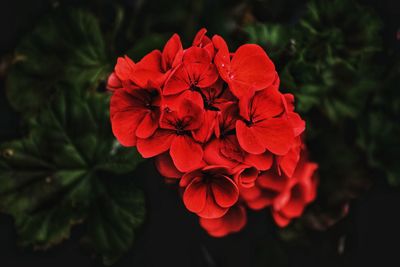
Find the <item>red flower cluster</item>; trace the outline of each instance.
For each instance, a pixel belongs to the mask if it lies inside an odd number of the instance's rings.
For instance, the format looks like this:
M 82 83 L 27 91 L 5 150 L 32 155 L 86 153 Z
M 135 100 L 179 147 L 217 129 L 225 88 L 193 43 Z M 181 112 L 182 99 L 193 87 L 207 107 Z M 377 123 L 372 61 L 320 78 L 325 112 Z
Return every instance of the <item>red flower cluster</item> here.
M 279 226 L 285 226 L 294 218 L 300 216 L 305 206 L 315 198 L 316 181 L 313 177 L 317 165 L 307 161 L 301 136 L 306 124 L 294 110 L 293 95 L 279 93 L 279 77 L 271 60 L 260 46 L 253 44 L 244 44 L 232 53 L 223 39 L 216 35 L 211 39 L 205 35 L 207 30 L 202 29 L 197 34 L 191 47 L 183 49 L 179 36 L 175 33 L 166 44 L 163 51 L 155 50 L 136 63 L 126 56 L 118 59 L 115 70 L 108 79 L 108 89 L 113 92 L 110 105 L 110 113 L 113 133 L 123 146 L 136 146 L 141 155 L 146 158 L 155 157 L 156 167 L 163 176 L 170 179 L 179 179 L 184 204 L 188 210 L 199 215 L 201 225 L 211 236 L 221 236 L 241 230 L 247 222 L 245 205 L 253 209 L 271 207 L 273 217 Z

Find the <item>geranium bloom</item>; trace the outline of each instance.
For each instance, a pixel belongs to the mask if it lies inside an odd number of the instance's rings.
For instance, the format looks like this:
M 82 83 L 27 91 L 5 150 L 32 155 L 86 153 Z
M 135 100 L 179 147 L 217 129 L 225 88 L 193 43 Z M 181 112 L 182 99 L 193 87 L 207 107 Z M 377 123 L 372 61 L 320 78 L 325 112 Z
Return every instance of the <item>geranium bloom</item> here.
M 201 163 L 203 156 L 203 151 L 201 145 L 197 143 L 192 136 L 192 131 L 198 129 L 203 121 L 204 111 L 194 103 L 186 99 L 181 102 L 180 108 L 176 111 L 168 109 L 163 110 L 160 120 L 160 128 L 157 129 L 153 135 L 147 138 L 139 138 L 137 144 L 137 148 L 143 157 L 148 158 L 158 155 L 168 150 L 175 165 L 179 171 L 184 172 L 192 169 L 196 167 Z
M 259 154 L 263 153 L 267 150 L 278 155 L 283 155 L 287 153 L 291 147 L 294 141 L 294 135 L 292 127 L 286 116 L 280 116 L 284 111 L 284 107 L 281 95 L 276 89 L 266 89 L 255 94 L 246 110 L 241 110 L 240 113 L 244 119 L 236 121 L 236 133 L 240 146 L 246 151 L 253 154 Z
M 253 44 L 246 44 L 239 47 L 234 54 L 231 60 L 228 48 L 224 40 L 219 36 L 213 36 L 213 42 L 218 52 L 215 56 L 215 63 L 221 76 L 228 84 L 234 95 L 239 99 L 243 97 L 249 98 L 257 91 L 265 89 L 272 85 L 275 81 L 277 76 L 274 65 L 265 52 L 260 46 Z
M 186 90 L 196 90 L 199 88 L 203 88 L 208 87 L 215 83 L 218 79 L 218 75 L 217 71 L 215 67 L 211 62 L 211 58 L 209 54 L 205 49 L 198 47 L 190 47 L 185 53 L 183 57 L 183 63 L 178 66 L 171 74 L 165 83 L 163 91 L 164 95 L 173 95 L 178 94 Z
M 242 45 L 234 53 L 230 52 L 226 43 L 220 36 L 208 37 L 206 29 L 201 29 L 196 35 L 190 47 L 184 48 L 178 35 L 174 34 L 165 45 L 162 51 L 154 50 L 135 63 L 127 56 L 118 58 L 114 71 L 108 78 L 107 87 L 112 94 L 110 105 L 110 113 L 113 133 L 123 146 L 136 146 L 139 153 L 145 158 L 154 157 L 156 167 L 167 183 L 179 182 L 184 203 L 187 209 L 200 217 L 200 224 L 211 236 L 219 237 L 239 231 L 246 223 L 246 207 L 257 210 L 269 207 L 278 225 L 283 226 L 302 213 L 303 209 L 315 196 L 315 180 L 313 174 L 317 165 L 299 157 L 304 149 L 304 138 L 305 123 L 295 111 L 293 95 L 279 92 L 280 79 L 271 60 L 260 46 L 253 44 Z
M 122 145 L 127 146 L 135 146 L 136 144 L 137 137 L 144 138 L 150 137 L 157 129 L 160 116 L 161 92 L 159 88 L 150 82 L 147 88 L 124 88 L 116 91 L 111 98 L 110 109 L 110 114 L 112 125 L 112 129 L 114 134 Z
M 219 166 L 208 166 L 185 174 L 180 181 L 180 186 L 184 188 L 183 199 L 184 203 L 188 210 L 197 214 L 201 217 L 208 218 L 217 218 L 221 217 L 237 202 L 239 195 L 238 187 L 231 178 L 231 173 L 227 168 Z

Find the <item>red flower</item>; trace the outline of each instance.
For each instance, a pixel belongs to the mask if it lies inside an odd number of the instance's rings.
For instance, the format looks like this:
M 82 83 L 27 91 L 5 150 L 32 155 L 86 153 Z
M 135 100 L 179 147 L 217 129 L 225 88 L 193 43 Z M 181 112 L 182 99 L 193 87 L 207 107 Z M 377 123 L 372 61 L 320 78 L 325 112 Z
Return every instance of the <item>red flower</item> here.
M 185 205 L 187 209 L 201 217 L 208 218 L 217 218 L 221 217 L 237 202 L 239 194 L 238 188 L 232 179 L 230 171 L 227 168 L 219 166 L 207 166 L 205 167 L 185 174 L 180 181 L 180 186 L 184 188 L 183 199 Z
M 259 154 L 263 153 L 267 150 L 277 155 L 283 155 L 287 153 L 292 146 L 294 139 L 294 132 L 286 116 L 280 116 L 284 111 L 284 107 L 281 95 L 276 89 L 266 89 L 255 94 L 246 110 L 241 110 L 240 112 L 244 120 L 238 120 L 236 123 L 236 133 L 240 146 L 246 151 L 253 154 Z
M 218 78 L 218 74 L 215 67 L 211 62 L 211 58 L 209 54 L 205 49 L 198 47 L 191 47 L 185 51 L 183 58 L 183 63 L 178 66 L 174 69 L 169 77 L 166 81 L 164 86 L 163 93 L 165 95 L 175 95 L 180 93 L 186 90 L 191 90 L 195 91 L 199 88 L 205 88 L 210 86 L 216 82 Z
M 284 190 L 288 182 L 288 178 L 285 176 L 280 176 L 272 171 L 266 171 L 260 173 L 255 182 L 255 186 L 246 188 L 247 187 L 240 187 L 241 196 L 246 203 L 250 208 L 255 210 L 259 210 L 272 205 L 277 196 Z
M 272 164 L 272 155 L 268 152 L 258 155 L 251 154 L 243 150 L 240 146 L 234 131 L 235 129 L 236 122 L 239 116 L 237 106 L 232 102 L 228 102 L 220 106 L 221 111 L 218 118 L 219 125 L 215 129 L 215 133 L 218 138 L 211 140 L 205 147 L 204 158 L 206 162 L 212 165 L 222 165 L 234 168 L 241 164 L 252 166 L 261 170 L 266 170 L 270 168 Z
M 271 205 L 273 218 L 279 226 L 284 227 L 293 219 L 298 217 L 303 213 L 304 207 L 315 199 L 316 193 L 317 180 L 315 174 L 317 168 L 317 164 L 313 162 L 309 162 L 305 152 L 302 152 L 300 160 L 292 177 L 290 178 L 283 174 L 279 175 L 278 173 L 269 171 L 261 173 L 257 179 L 254 187 L 248 188 L 240 187 L 241 196 L 250 208 L 257 210 L 262 209 Z
M 110 107 L 110 114 L 113 133 L 121 144 L 125 146 L 135 146 L 136 144 L 137 137 L 144 138 L 150 137 L 157 129 L 160 116 L 161 92 L 156 86 L 150 83 L 146 88 L 141 88 L 123 89 L 115 91 L 111 98 Z
M 316 195 L 317 180 L 315 173 L 318 167 L 316 163 L 308 161 L 304 151 L 292 177 L 285 188 L 274 201 L 272 209 L 272 214 L 275 221 L 280 227 L 284 227 L 289 224 L 292 219 L 300 217 L 307 205 L 315 199 Z
M 232 93 L 238 98 L 246 97 L 249 98 L 257 91 L 265 89 L 272 85 L 275 81 L 277 76 L 274 65 L 265 52 L 260 46 L 253 44 L 246 44 L 239 47 L 234 54 L 231 60 L 228 48 L 225 42 L 221 37 L 217 35 L 213 37 L 213 43 L 217 50 L 214 61 L 223 80 L 227 82 Z
M 208 233 L 210 235 L 214 237 L 222 237 L 232 233 L 239 232 L 246 224 L 247 220 L 246 211 L 244 206 L 240 204 L 236 204 L 228 210 L 226 214 L 219 218 L 209 219 L 204 218 L 200 217 L 199 220 L 200 224 Z
M 168 150 L 177 169 L 182 172 L 191 170 L 197 167 L 201 164 L 203 156 L 203 150 L 200 144 L 195 141 L 192 136 L 192 131 L 198 129 L 203 121 L 204 113 L 202 109 L 197 105 L 189 100 L 184 99 L 181 104 L 179 109 L 176 111 L 165 109 L 162 113 L 160 120 L 160 126 L 151 137 L 145 138 L 139 138 L 137 144 L 137 148 L 143 157 L 148 158 L 158 155 Z

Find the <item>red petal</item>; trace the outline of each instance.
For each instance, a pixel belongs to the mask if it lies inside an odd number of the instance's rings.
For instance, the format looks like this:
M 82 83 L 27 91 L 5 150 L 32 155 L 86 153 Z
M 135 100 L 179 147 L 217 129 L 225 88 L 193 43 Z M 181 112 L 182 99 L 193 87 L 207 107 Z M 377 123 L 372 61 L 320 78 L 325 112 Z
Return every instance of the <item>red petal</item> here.
M 160 115 L 160 111 L 159 110 L 155 110 L 146 114 L 144 117 L 136 130 L 136 136 L 140 138 L 147 138 L 154 134 L 154 133 L 158 127 Z
M 193 171 L 185 173 L 182 177 L 179 184 L 180 187 L 184 187 L 188 186 L 188 185 L 194 178 L 198 177 L 202 177 L 203 175 L 202 170 L 198 169 Z
M 165 95 L 172 95 L 177 94 L 181 92 L 190 88 L 190 82 L 188 74 L 183 64 L 181 64 L 174 70 L 166 81 L 164 86 L 163 93 Z
M 210 188 L 208 188 L 207 194 L 206 203 L 203 210 L 197 213 L 198 216 L 205 218 L 219 218 L 223 216 L 228 210 L 228 208 L 224 208 L 220 206 L 216 203 Z
M 196 87 L 203 88 L 208 87 L 212 85 L 217 81 L 218 77 L 218 73 L 215 66 L 213 64 L 209 63 L 188 63 L 190 64 L 185 64 L 185 67 L 190 81 L 192 81 L 193 85 L 198 86 Z M 207 51 L 206 54 L 208 55 Z
M 220 152 L 220 139 L 213 139 L 205 146 L 204 151 L 204 159 L 208 164 L 213 165 L 221 165 L 226 166 L 229 168 L 233 168 L 238 165 L 238 162 L 234 161 L 233 161 L 223 156 Z
M 272 192 L 266 192 L 268 193 L 263 192 L 260 197 L 250 201 L 247 201 L 247 205 L 250 206 L 248 207 L 254 210 L 260 210 L 272 205 L 273 200 L 275 196 L 275 194 L 270 193 Z
M 193 138 L 197 141 L 201 143 L 205 143 L 210 139 L 215 127 L 218 113 L 214 111 L 206 110 L 204 114 L 204 119 L 202 124 L 200 128 L 194 131 L 193 132 Z
M 293 128 L 294 132 L 294 136 L 298 136 L 305 131 L 305 121 L 301 119 L 300 115 L 294 112 L 290 112 L 286 115 L 288 115 L 288 118 Z
M 247 153 L 243 151 L 240 146 L 237 139 L 236 135 L 229 135 L 222 138 L 220 144 L 221 144 L 220 149 L 220 153 L 227 158 L 233 161 L 239 162 L 243 162 L 244 160 L 244 154 Z
M 286 155 L 279 157 L 278 161 L 279 167 L 285 174 L 286 176 L 291 177 L 292 177 L 298 163 L 300 156 L 300 152 L 301 148 L 299 145 L 290 149 L 289 151 Z
M 137 124 L 138 124 L 140 120 L 136 119 L 137 120 L 133 120 L 131 114 L 128 112 L 121 112 L 114 115 L 111 120 L 113 134 L 117 139 L 121 145 L 129 147 L 130 146 L 135 146 L 137 142 L 136 133 L 135 135 Z
M 223 38 L 217 35 L 213 35 L 212 41 L 217 52 L 214 59 L 214 64 L 215 64 L 222 79 L 226 81 L 229 81 L 229 73 L 231 68 L 229 50 L 227 45 Z
M 161 65 L 162 55 L 160 51 L 158 50 L 153 50 L 153 51 L 143 57 L 136 65 L 137 68 L 140 69 L 150 70 L 156 72 L 160 73 L 162 72 Z
M 211 63 L 211 59 L 209 53 L 204 48 L 196 47 L 194 46 L 187 49 L 183 57 L 183 63 L 184 61 L 185 65 L 189 65 L 191 63 L 202 63 L 205 65 L 209 64 Z
M 131 79 L 138 86 L 142 88 L 146 87 L 149 81 L 152 81 L 158 85 L 156 86 L 161 86 L 162 82 L 163 82 L 164 76 L 161 72 L 145 69 L 141 69 L 137 68 L 134 74 Z
M 122 86 L 122 84 L 120 80 L 116 75 L 114 71 L 113 73 L 110 74 L 107 80 L 107 86 L 106 86 L 109 91 L 114 91 L 121 88 Z
M 179 172 L 176 168 L 169 154 L 170 153 L 165 152 L 155 158 L 155 165 L 160 174 L 165 177 L 178 179 L 182 177 L 183 173 Z
M 186 188 L 183 194 L 183 201 L 187 209 L 192 212 L 197 213 L 201 211 L 205 208 L 207 196 L 207 185 L 205 185 L 202 181 L 200 177 L 196 177 L 198 178 L 193 179 L 189 185 Z
M 203 151 L 201 145 L 197 144 L 191 137 L 184 135 L 177 135 L 174 139 L 171 145 L 170 154 L 177 169 L 182 172 L 186 172 L 194 169 L 200 165 L 202 161 L 203 155 Z
M 291 94 L 288 93 L 283 95 L 285 99 L 286 105 L 285 104 L 287 112 L 295 111 L 294 110 L 294 96 L 295 95 Z
M 212 236 L 217 237 L 221 237 L 231 233 L 237 232 L 241 230 L 246 224 L 247 220 L 246 211 L 243 205 L 236 205 L 230 209 L 223 217 L 215 219 L 210 219 L 200 218 L 200 225 Z
M 279 227 L 285 227 L 289 224 L 291 220 L 285 217 L 279 213 L 275 211 L 272 211 L 272 214 L 273 218 Z
M 169 130 L 158 129 L 155 132 L 152 136 L 146 139 L 144 139 L 138 138 L 137 143 L 137 148 L 139 153 L 145 158 L 149 158 L 160 154 L 168 150 L 169 149 L 174 138 L 176 136 L 174 132 Z
M 231 63 L 231 67 L 230 80 L 233 80 L 247 84 L 256 90 L 264 89 L 271 85 L 275 80 L 276 74 L 274 65 L 265 52 L 260 46 L 253 44 L 245 44 L 238 48 L 233 57 Z M 232 88 L 234 90 L 236 89 Z
M 135 63 L 127 56 L 123 56 L 125 57 L 120 57 L 117 59 L 117 63 L 115 67 L 115 72 L 117 76 L 120 80 L 127 80 L 131 77 L 134 72 L 135 68 Z
M 273 204 L 273 208 L 278 211 L 282 209 L 290 200 L 291 196 L 291 188 L 286 188 L 280 192 L 274 199 Z
M 280 118 L 272 118 L 256 124 L 250 128 L 253 130 L 253 134 L 262 145 L 262 146 L 266 148 L 273 153 L 277 155 L 285 155 L 289 150 L 292 146 L 294 141 L 294 133 L 287 119 Z M 250 153 L 257 154 L 256 152 L 247 151 Z
M 223 226 L 224 220 L 223 222 L 223 217 L 214 219 L 208 219 L 200 217 L 199 218 L 199 222 L 202 228 L 206 230 L 210 235 L 215 236 L 211 233 L 214 232 L 219 231 Z
M 245 168 L 237 173 L 235 176 L 235 180 L 239 185 L 239 182 L 241 186 L 246 188 L 253 187 L 258 176 L 259 172 L 259 170 L 253 167 L 249 167 L 251 168 Z
M 236 206 L 231 207 L 229 211 L 227 213 L 223 218 L 224 221 L 226 225 L 230 232 L 237 232 L 241 230 L 246 224 L 247 220 L 246 211 L 245 207 L 241 205 L 234 205 Z
M 256 127 L 247 127 L 245 123 L 243 121 L 239 120 L 236 123 L 236 133 L 238 141 L 241 147 L 246 151 L 253 154 L 260 154 L 264 152 L 265 152 L 265 147 L 261 142 L 261 141 L 258 136 L 258 135 L 255 134 L 253 130 Z
M 265 189 L 268 189 L 275 192 L 280 192 L 284 190 L 288 183 L 288 179 L 284 176 L 280 176 L 270 171 L 266 171 L 268 172 L 262 172 L 259 176 L 257 180 L 257 184 L 261 187 Z
M 214 179 L 212 182 L 211 187 L 214 198 L 217 204 L 222 207 L 227 208 L 232 206 L 237 202 L 239 194 L 238 189 L 236 185 L 230 178 L 223 176 L 222 176 L 218 179 Z
M 179 110 L 180 107 L 183 100 L 185 99 L 189 100 L 193 102 L 202 109 L 203 109 L 203 99 L 200 93 L 196 91 L 188 90 L 186 90 L 179 94 L 164 96 L 163 99 L 163 106 L 172 110 Z
M 273 163 L 273 157 L 271 153 L 267 152 L 257 155 L 252 154 L 248 153 L 245 154 L 245 158 L 244 162 L 249 165 L 252 166 L 253 166 L 259 170 L 264 171 L 270 169 Z
M 187 99 L 183 99 L 179 108 L 178 112 L 178 116 L 180 120 L 181 120 L 185 130 L 195 130 L 201 127 L 202 124 L 204 120 L 204 110 L 198 105 L 194 102 Z
M 170 69 L 180 63 L 181 59 L 182 61 L 183 50 L 180 38 L 178 34 L 174 34 L 168 41 L 164 47 L 162 54 L 162 66 L 164 71 L 166 71 Z
M 207 32 L 208 31 L 204 28 L 203 28 L 199 30 L 196 35 L 192 43 L 192 46 L 200 46 L 202 42 L 203 38 Z
M 140 108 L 140 102 L 136 101 L 138 100 L 124 90 L 118 90 L 112 95 L 110 103 L 110 113 L 112 128 L 113 133 L 121 144 L 125 146 L 132 146 L 136 145 L 136 130 L 140 122 L 145 115 L 146 114 L 144 110 Z
M 304 190 L 301 185 L 296 185 L 292 188 L 291 193 L 291 197 L 289 201 L 280 211 L 281 214 L 288 218 L 294 218 L 299 217 L 302 213 L 304 209 L 305 205 L 304 200 Z
M 251 112 L 255 118 L 252 118 L 255 120 L 268 119 L 276 116 L 280 114 L 284 111 L 284 107 L 281 94 L 277 90 L 271 89 L 266 89 L 256 93 L 253 99 L 252 104 Z
M 243 198 L 246 202 L 251 201 L 253 201 L 257 199 L 261 196 L 262 192 L 260 188 L 256 187 L 246 188 L 240 187 L 240 194 L 241 198 Z

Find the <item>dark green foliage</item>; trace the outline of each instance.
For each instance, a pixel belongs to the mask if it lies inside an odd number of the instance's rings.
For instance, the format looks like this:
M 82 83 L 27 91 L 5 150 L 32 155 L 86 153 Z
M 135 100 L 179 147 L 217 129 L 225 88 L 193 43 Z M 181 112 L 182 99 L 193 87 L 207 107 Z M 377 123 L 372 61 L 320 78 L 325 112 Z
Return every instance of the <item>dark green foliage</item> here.
M 69 9 L 67 10 L 57 10 L 52 14 L 46 17 L 37 25 L 33 31 L 22 39 L 15 51 L 15 62 L 8 75 L 7 82 L 7 95 L 12 106 L 18 111 L 27 112 L 35 111 L 44 104 L 50 95 L 62 87 L 71 90 L 75 88 L 95 89 L 101 79 L 105 79 L 112 68 L 106 52 L 107 50 L 96 18 L 91 14 L 82 10 Z
M 46 17 L 34 28 L 33 32 L 24 37 L 15 52 L 15 61 L 10 70 L 7 80 L 7 94 L 10 102 L 15 109 L 21 112 L 28 128 L 26 138 L 1 144 L 0 173 L 0 210 L 13 216 L 21 245 L 44 249 L 59 243 L 70 236 L 71 228 L 76 224 L 85 223 L 86 232 L 82 239 L 101 255 L 105 264 L 111 264 L 130 248 L 135 237 L 137 228 L 142 224 L 145 215 L 143 194 L 136 185 L 135 178 L 131 176 L 137 165 L 142 159 L 135 149 L 122 148 L 112 135 L 109 117 L 109 94 L 98 92 L 99 84 L 104 82 L 112 68 L 114 58 L 111 59 L 96 17 L 90 13 L 79 9 L 62 8 Z
M 66 91 L 60 91 L 49 104 L 32 120 L 29 137 L 7 143 L 1 145 L 2 157 L 0 163 L 0 200 L 1 210 L 14 216 L 21 245 L 32 245 L 38 248 L 47 248 L 69 237 L 71 226 L 87 221 L 88 232 L 87 237 L 90 242 L 99 253 L 104 255 L 106 263 L 112 261 L 129 248 L 134 238 L 134 232 L 144 219 L 143 195 L 132 183 L 133 177 L 121 178 L 120 174 L 131 172 L 140 161 L 140 157 L 134 149 L 123 148 L 116 143 L 111 133 L 108 112 L 108 95 L 94 93 L 84 96 Z
M 382 80 L 381 85 L 372 98 L 371 103 L 370 111 L 363 119 L 359 129 L 359 138 L 358 142 L 361 148 L 365 150 L 368 159 L 369 165 L 376 167 L 382 171 L 387 175 L 389 183 L 393 186 L 400 186 L 400 165 L 398 161 L 400 153 L 400 126 L 399 122 L 400 114 L 400 100 L 399 96 L 400 76 L 400 66 L 398 57 L 393 57 L 393 66 L 389 66 L 386 74 Z
M 259 43 L 263 45 L 280 67 L 281 79 L 283 88 L 296 94 L 298 111 L 304 113 L 311 112 L 314 107 L 314 112 L 322 112 L 325 117 L 335 123 L 346 118 L 356 118 L 364 107 L 369 93 L 377 87 L 379 81 L 378 77 L 379 71 L 371 64 L 373 56 L 381 50 L 379 32 L 382 24 L 371 11 L 358 5 L 353 1 L 335 0 L 337 1 L 311 1 L 307 6 L 306 12 L 297 24 L 284 26 L 271 24 L 259 24 L 247 26 L 246 30 L 249 34 L 250 41 Z

